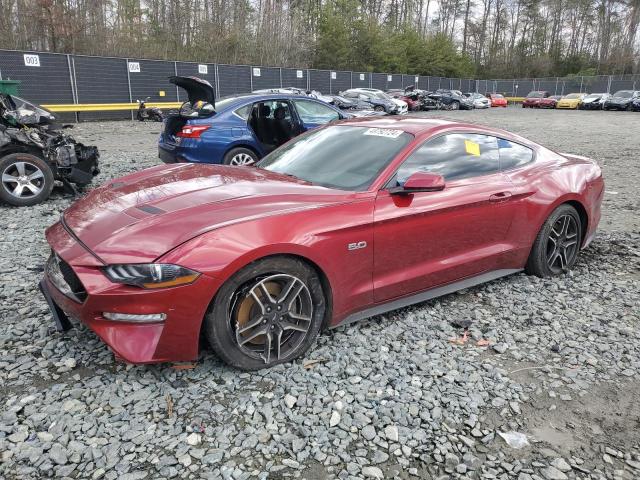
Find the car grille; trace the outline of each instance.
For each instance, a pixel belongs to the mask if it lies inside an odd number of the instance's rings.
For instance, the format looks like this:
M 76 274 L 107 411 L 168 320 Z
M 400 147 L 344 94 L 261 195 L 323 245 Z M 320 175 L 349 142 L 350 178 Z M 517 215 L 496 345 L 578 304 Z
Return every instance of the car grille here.
M 47 262 L 45 272 L 50 281 L 66 296 L 78 302 L 83 302 L 87 296 L 86 290 L 70 265 L 61 258 L 54 252 L 52 252 Z

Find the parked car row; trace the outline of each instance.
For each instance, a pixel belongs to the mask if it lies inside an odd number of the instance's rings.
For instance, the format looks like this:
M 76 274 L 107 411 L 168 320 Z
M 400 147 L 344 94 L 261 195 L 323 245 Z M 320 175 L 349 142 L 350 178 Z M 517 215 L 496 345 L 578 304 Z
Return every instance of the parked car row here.
M 522 104 L 522 108 L 545 108 L 568 109 L 595 110 L 627 110 L 640 111 L 640 90 L 620 90 L 612 95 L 605 93 L 570 93 L 564 96 L 556 95 L 551 95 L 546 91 L 532 91 L 527 95 Z

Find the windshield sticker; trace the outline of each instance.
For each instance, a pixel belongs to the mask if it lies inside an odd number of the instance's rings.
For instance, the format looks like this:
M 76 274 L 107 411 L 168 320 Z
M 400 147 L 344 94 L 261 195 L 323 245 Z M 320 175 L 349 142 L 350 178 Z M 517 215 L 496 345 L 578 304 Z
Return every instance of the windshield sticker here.
M 469 140 L 464 141 L 466 153 L 470 155 L 476 156 L 480 156 L 480 146 L 479 144 Z
M 392 129 L 372 128 L 368 128 L 364 133 L 364 135 L 369 135 L 385 137 L 392 138 L 398 138 L 403 132 L 402 130 Z

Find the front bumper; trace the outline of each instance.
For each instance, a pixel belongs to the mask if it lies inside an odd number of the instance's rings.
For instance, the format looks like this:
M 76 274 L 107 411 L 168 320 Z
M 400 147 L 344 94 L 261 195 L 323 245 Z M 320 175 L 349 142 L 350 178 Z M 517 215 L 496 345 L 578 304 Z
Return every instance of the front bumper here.
M 149 290 L 113 283 L 100 270 L 102 263 L 76 241 L 58 222 L 47 231 L 47 239 L 53 250 L 68 267 L 72 269 L 84 288 L 84 296 L 73 298 L 59 289 L 60 280 L 53 281 L 48 271 L 41 282 L 41 289 L 51 309 L 57 327 L 62 330 L 70 326 L 66 316 L 76 319 L 89 327 L 109 346 L 116 356 L 128 362 L 137 364 L 193 360 L 197 358 L 201 323 L 209 303 L 219 285 L 215 279 L 203 274 L 193 284 L 159 290 Z M 136 323 L 108 320 L 103 316 L 104 312 L 144 314 L 166 313 L 165 321 L 151 323 Z

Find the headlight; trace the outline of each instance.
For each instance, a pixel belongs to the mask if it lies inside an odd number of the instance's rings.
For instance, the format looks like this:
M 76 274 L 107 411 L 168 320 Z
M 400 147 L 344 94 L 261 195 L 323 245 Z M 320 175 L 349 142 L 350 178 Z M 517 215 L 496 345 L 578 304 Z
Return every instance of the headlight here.
M 102 270 L 107 277 L 114 283 L 120 283 L 150 289 L 154 289 L 171 287 L 189 284 L 195 281 L 199 277 L 200 273 L 194 271 L 177 265 L 167 264 L 120 264 L 104 267 Z

